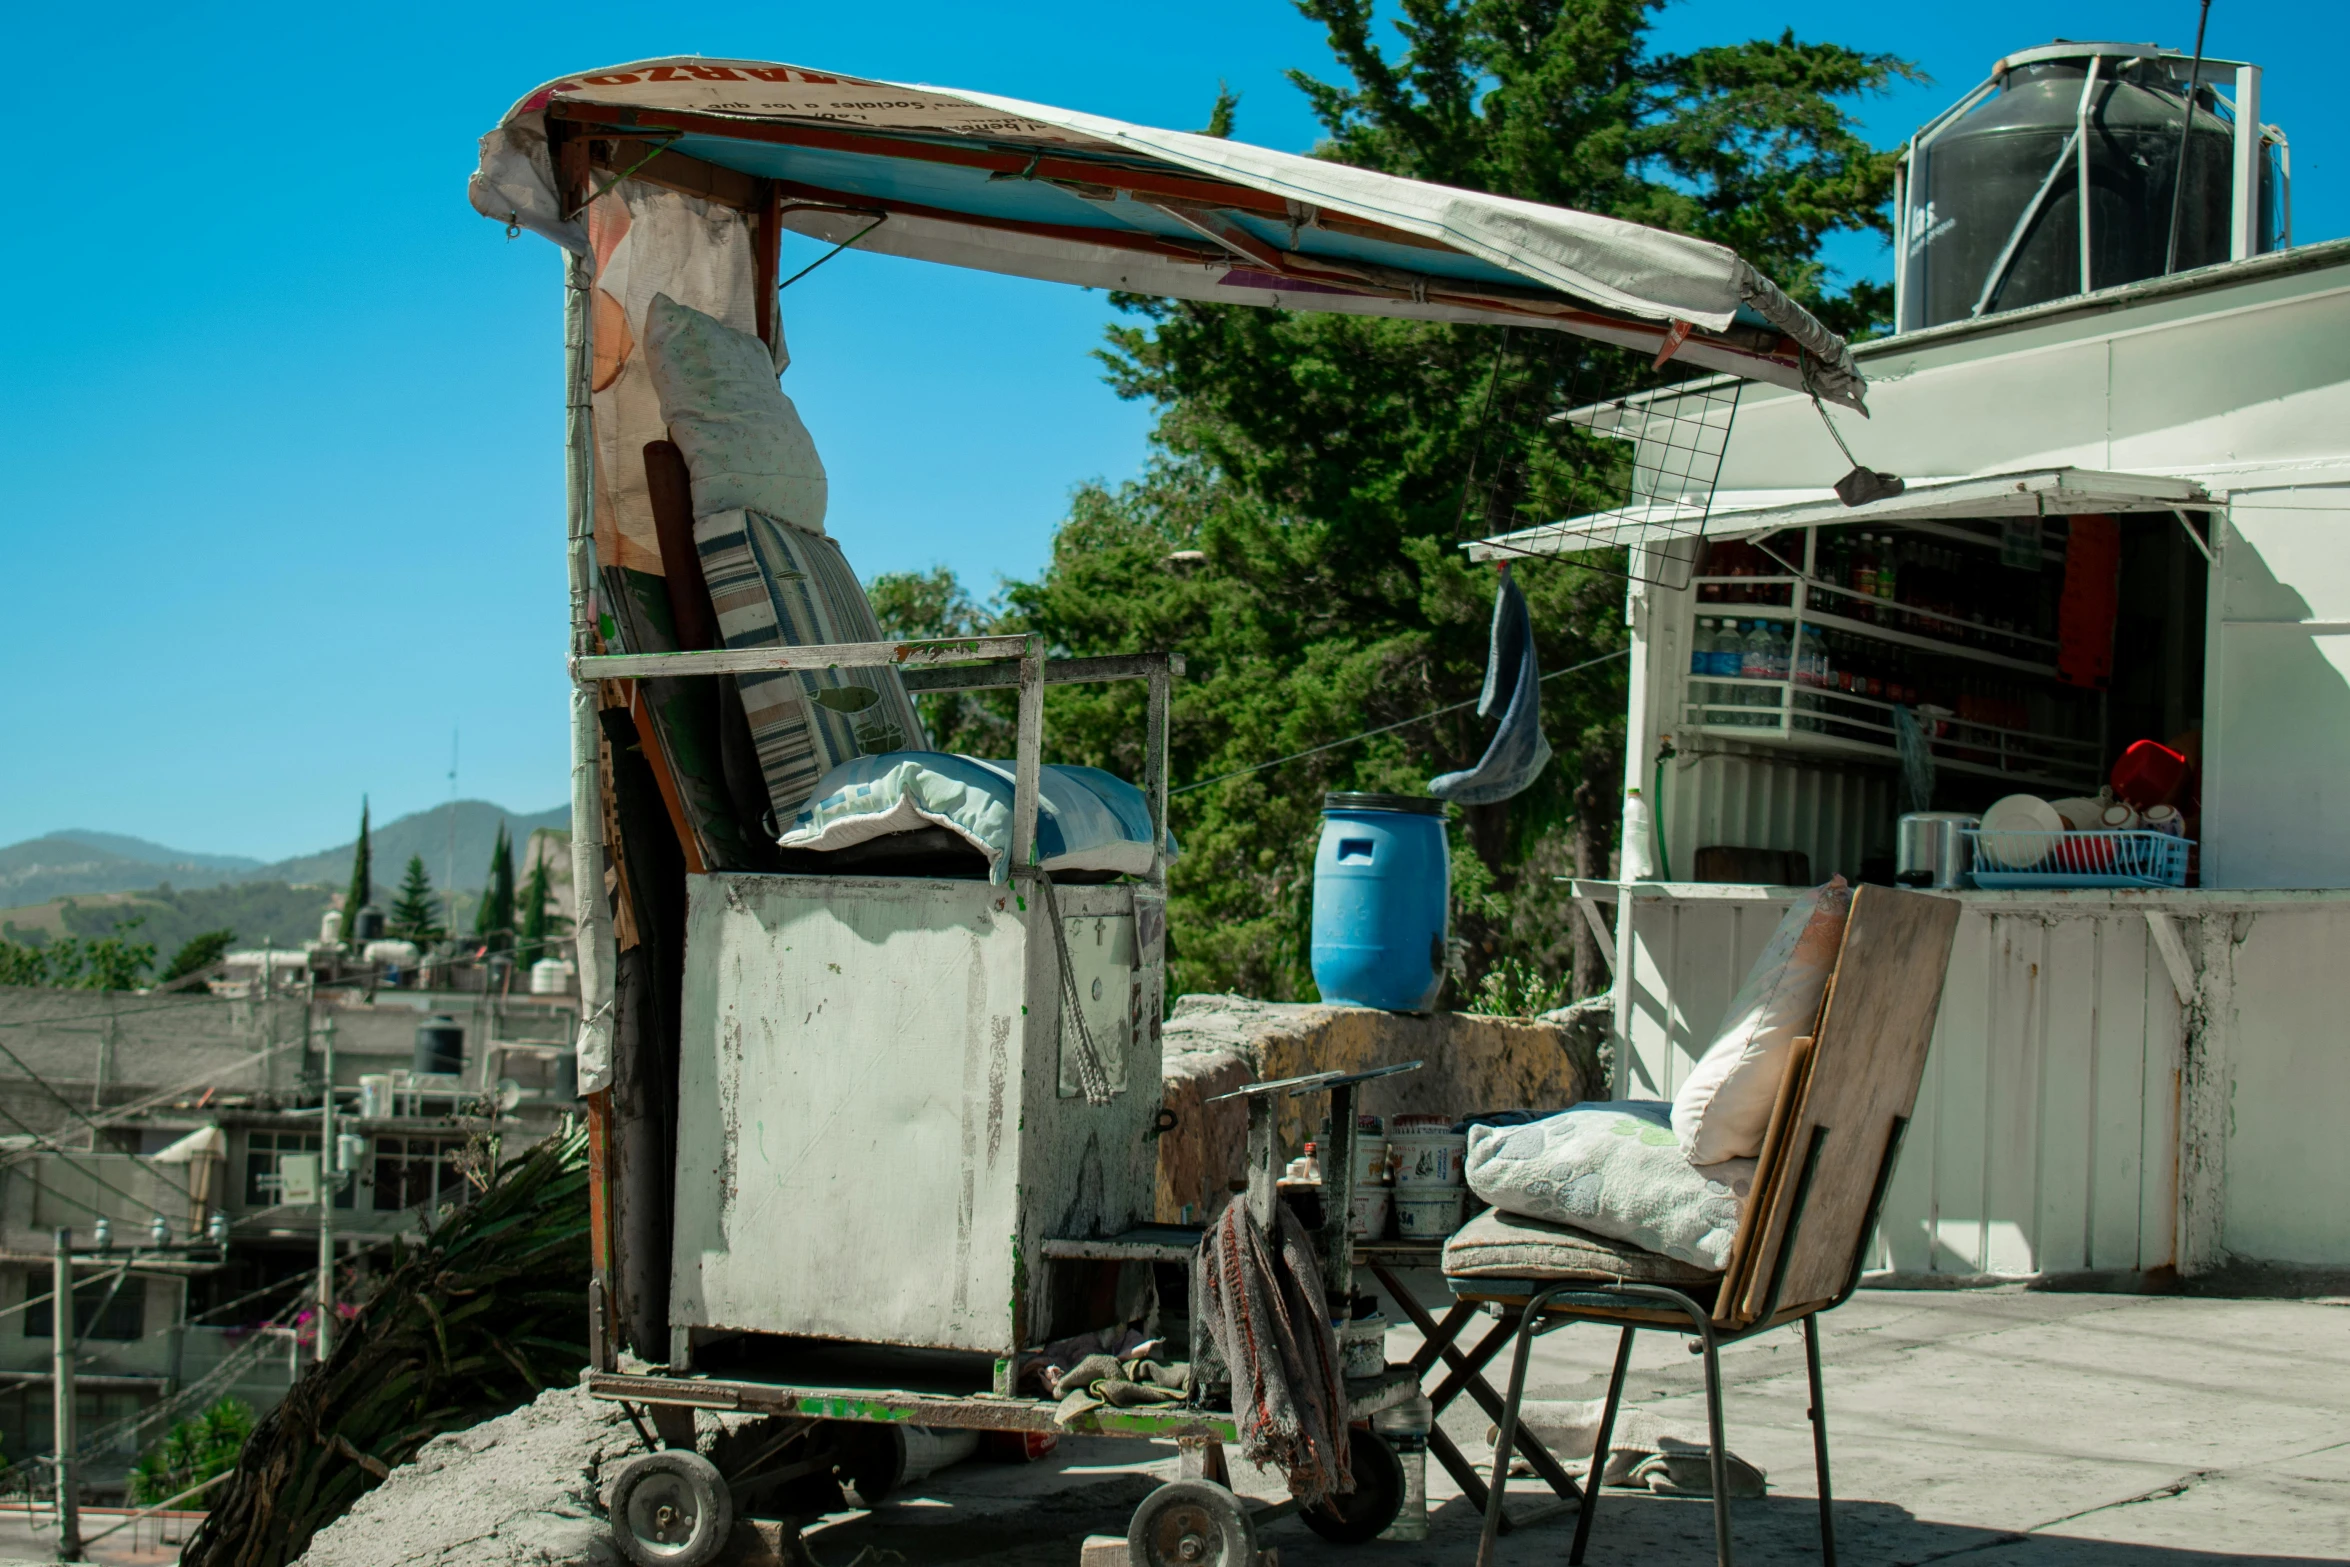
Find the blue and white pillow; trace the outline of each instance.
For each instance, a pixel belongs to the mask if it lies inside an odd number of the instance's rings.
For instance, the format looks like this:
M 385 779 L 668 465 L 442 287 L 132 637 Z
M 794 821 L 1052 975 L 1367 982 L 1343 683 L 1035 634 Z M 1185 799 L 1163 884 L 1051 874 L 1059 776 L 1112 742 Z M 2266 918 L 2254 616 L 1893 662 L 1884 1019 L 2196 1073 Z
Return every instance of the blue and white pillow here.
M 1714 1271 L 1726 1269 L 1757 1161 L 1741 1157 L 1702 1167 L 1691 1165 L 1672 1126 L 1669 1101 L 1588 1102 L 1525 1126 L 1472 1126 L 1467 1157 L 1467 1184 L 1481 1197 L 1501 1211 L 1573 1227 Z

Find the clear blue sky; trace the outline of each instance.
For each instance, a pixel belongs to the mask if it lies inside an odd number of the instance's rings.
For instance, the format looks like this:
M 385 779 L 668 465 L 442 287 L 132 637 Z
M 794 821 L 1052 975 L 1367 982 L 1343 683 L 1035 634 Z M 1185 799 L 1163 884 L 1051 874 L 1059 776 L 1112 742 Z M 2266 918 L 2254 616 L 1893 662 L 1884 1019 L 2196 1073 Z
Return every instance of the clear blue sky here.
M 1240 91 L 1243 138 L 1304 151 L 1316 129 L 1282 69 L 1328 70 L 1318 32 L 1280 0 L 1019 4 L 457 6 L 414 0 L 388 8 L 41 7 L 19 15 L 12 120 L 42 155 L 18 161 L 19 209 L 0 274 L 14 305 L 0 393 L 0 525 L 8 622 L 0 672 L 0 844 L 70 825 L 138 834 L 186 848 L 278 858 L 341 840 L 366 790 L 382 818 L 445 800 L 451 729 L 462 730 L 462 792 L 523 810 L 565 797 L 558 259 L 535 237 L 509 242 L 464 202 L 475 138 L 524 90 L 560 72 L 666 52 L 738 55 L 1000 92 L 1178 128 L 1202 124 L 1220 77 Z M 1149 410 L 1113 399 L 1089 357 L 1109 310 L 1095 294 L 850 253 L 787 295 L 794 393 L 833 475 L 831 526 L 861 573 L 947 563 L 980 590 L 1039 567 L 1071 485 L 1132 475 L 1142 460 Z M 1657 38 L 1675 48 L 1745 36 L 1760 13 L 1821 37 L 1916 59 L 1936 82 L 1859 106 L 1871 135 L 1888 144 L 1979 79 L 1999 53 L 2061 36 L 2192 43 L 2193 3 L 1804 4 L 1782 9 L 1689 0 L 1665 12 Z M 2209 48 L 2268 66 L 2265 113 L 2294 138 L 2297 238 L 2344 234 L 2350 149 L 2332 82 L 2350 39 L 2342 4 L 2218 2 Z M 1887 258 L 1873 241 L 1836 252 L 1848 270 L 1883 276 Z

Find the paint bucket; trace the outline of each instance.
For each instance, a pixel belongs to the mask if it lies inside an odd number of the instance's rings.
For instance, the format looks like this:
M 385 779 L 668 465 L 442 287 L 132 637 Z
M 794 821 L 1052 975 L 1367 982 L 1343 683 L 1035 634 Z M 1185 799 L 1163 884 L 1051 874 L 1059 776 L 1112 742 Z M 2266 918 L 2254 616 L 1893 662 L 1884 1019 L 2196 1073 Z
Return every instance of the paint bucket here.
M 1351 1196 L 1351 1236 L 1358 1241 L 1376 1241 L 1384 1239 L 1388 1232 L 1391 1215 L 1392 1188 L 1381 1186 L 1359 1186 Z
M 1395 1157 L 1395 1183 L 1398 1188 L 1458 1188 L 1465 1185 L 1466 1134 L 1453 1132 L 1447 1127 L 1439 1129 L 1400 1131 L 1389 1138 Z
M 1403 1188 L 1397 1191 L 1394 1202 L 1398 1236 L 1405 1240 L 1442 1240 L 1452 1235 L 1463 1223 L 1466 1194 L 1465 1188 L 1442 1189 L 1423 1187 L 1417 1189 Z
M 1386 1368 L 1384 1335 L 1388 1324 L 1383 1314 L 1376 1312 L 1372 1315 L 1337 1324 L 1343 1374 L 1350 1378 L 1379 1376 Z

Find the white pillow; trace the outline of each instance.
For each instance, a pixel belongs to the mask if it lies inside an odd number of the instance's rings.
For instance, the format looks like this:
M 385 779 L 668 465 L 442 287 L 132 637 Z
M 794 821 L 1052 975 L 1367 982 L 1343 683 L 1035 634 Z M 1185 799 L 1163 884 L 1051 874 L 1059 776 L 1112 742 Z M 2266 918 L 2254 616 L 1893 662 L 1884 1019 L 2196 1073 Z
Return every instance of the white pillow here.
M 1465 1170 L 1470 1189 L 1502 1212 L 1563 1224 L 1716 1272 L 1725 1269 L 1755 1168 L 1753 1159 L 1731 1160 L 1700 1170 L 1683 1157 L 1661 1101 L 1582 1103 L 1539 1121 L 1514 1127 L 1472 1126 Z
M 1851 899 L 1849 888 L 1841 876 L 1796 898 L 1732 1001 L 1714 1041 L 1674 1097 L 1671 1124 L 1691 1164 L 1700 1166 L 1759 1155 L 1795 1039 L 1811 1031 L 1839 953 Z
M 769 348 L 759 340 L 663 294 L 655 294 L 647 314 L 646 336 L 650 370 L 664 419 L 688 466 L 695 520 L 731 511 L 751 511 L 821 536 L 827 504 L 828 480 L 813 442 L 789 398 L 781 392 Z

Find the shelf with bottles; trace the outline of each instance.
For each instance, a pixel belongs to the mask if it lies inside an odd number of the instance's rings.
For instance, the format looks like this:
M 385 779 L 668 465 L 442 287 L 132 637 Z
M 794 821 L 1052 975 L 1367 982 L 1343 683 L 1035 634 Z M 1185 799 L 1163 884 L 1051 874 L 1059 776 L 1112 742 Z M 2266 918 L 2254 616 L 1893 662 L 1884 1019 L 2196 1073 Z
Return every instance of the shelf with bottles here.
M 2098 775 L 2099 745 L 2076 736 L 2100 731 L 2092 695 L 1994 675 L 1954 671 L 1948 664 L 1822 623 L 1751 615 L 1745 621 L 1698 619 L 1682 713 L 1684 731 L 1834 754 L 1898 760 L 1898 711 L 1909 709 L 1937 766 L 2066 788 L 2094 786 Z M 1929 645 L 1925 652 L 1946 655 L 1952 650 Z
M 1712 542 L 1694 586 L 1698 614 L 1724 610 L 1739 617 L 1820 619 L 1846 631 L 2051 676 L 2061 573 L 2044 570 L 2049 553 L 2040 540 L 2036 519 L 2026 519 L 2035 529 L 2014 539 L 1951 524 L 1915 524 L 1900 534 L 1806 529 L 1799 549 L 1779 540 Z

